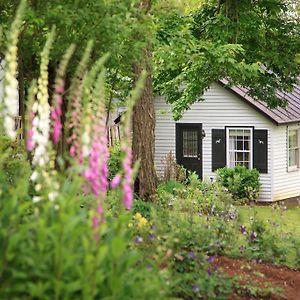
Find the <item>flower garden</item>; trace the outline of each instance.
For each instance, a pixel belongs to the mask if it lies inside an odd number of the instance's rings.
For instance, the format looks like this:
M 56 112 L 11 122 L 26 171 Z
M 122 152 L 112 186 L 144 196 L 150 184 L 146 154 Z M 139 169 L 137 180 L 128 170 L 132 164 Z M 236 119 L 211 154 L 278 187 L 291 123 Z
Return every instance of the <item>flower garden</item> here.
M 108 147 L 105 124 L 105 57 L 100 58 L 92 67 L 88 67 L 92 49 L 90 42 L 75 71 L 68 94 L 70 107 L 67 117 L 67 132 L 62 131 L 62 99 L 65 95 L 65 76 L 69 61 L 75 50 L 73 45 L 67 50 L 57 69 L 54 95 L 48 96 L 48 71 L 49 53 L 55 44 L 55 31 L 50 33 L 41 56 L 39 79 L 33 81 L 28 90 L 27 131 L 26 143 L 15 140 L 14 119 L 17 103 L 16 86 L 17 44 L 24 6 L 21 5 L 11 29 L 5 60 L 5 91 L 3 100 L 0 104 L 1 119 L 0 160 L 0 298 L 4 300 L 19 299 L 223 299 L 296 299 L 300 294 L 300 208 L 288 209 L 279 205 L 269 207 L 243 206 L 221 182 L 208 183 L 200 181 L 193 172 L 179 181 L 167 180 L 159 184 L 154 202 L 146 202 L 135 195 L 133 186 L 139 163 L 132 162 L 131 137 L 131 121 L 133 107 L 143 86 L 144 76 L 139 80 L 126 103 L 127 110 L 122 119 L 122 139 L 117 151 Z M 58 145 L 61 135 L 67 135 L 68 147 L 62 156 L 57 154 Z M 283 276 L 276 278 L 270 275 L 275 274 Z

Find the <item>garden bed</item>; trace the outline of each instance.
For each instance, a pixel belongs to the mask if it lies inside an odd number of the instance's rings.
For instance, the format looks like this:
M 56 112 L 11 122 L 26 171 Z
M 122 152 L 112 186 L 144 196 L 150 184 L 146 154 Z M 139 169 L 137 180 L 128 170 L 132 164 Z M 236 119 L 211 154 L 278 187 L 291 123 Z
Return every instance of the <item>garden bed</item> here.
M 270 291 L 270 294 L 265 297 L 265 299 L 290 299 L 292 300 L 299 299 L 300 293 L 300 271 L 292 270 L 286 267 L 280 267 L 267 263 L 259 263 L 255 261 L 249 261 L 241 259 L 233 259 L 223 256 L 215 258 L 213 264 L 219 271 L 228 275 L 232 278 L 235 277 L 239 277 L 238 281 L 241 286 L 251 286 L 253 294 L 256 292 L 255 287 L 265 289 Z M 241 296 L 234 294 L 231 299 L 258 299 L 251 295 L 251 291 L 248 291 L 249 295 Z M 279 294 L 275 293 L 278 288 L 282 290 Z

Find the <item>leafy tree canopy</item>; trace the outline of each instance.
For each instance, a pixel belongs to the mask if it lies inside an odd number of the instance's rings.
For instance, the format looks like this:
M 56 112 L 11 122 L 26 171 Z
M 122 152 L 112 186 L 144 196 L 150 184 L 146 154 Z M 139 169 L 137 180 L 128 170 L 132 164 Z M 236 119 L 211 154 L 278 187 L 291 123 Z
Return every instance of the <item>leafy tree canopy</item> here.
M 70 74 L 72 74 L 89 40 L 94 40 L 94 48 L 91 61 L 93 62 L 100 56 L 108 52 L 110 53 L 110 58 L 107 64 L 110 88 L 114 91 L 127 91 L 131 85 L 132 71 L 131 65 L 138 59 L 141 51 L 152 32 L 151 23 L 147 20 L 141 20 L 137 4 L 138 0 L 111 0 L 107 1 L 81 0 L 53 0 L 49 1 L 39 0 L 28 0 L 26 15 L 24 21 L 22 34 L 19 45 L 19 57 L 23 62 L 26 80 L 30 81 L 37 76 L 40 57 L 40 52 L 44 45 L 46 37 L 52 26 L 56 26 L 56 46 L 51 53 L 51 62 L 49 67 L 50 78 L 63 54 L 71 43 L 77 43 L 77 51 L 71 62 Z M 10 25 L 19 2 L 14 0 L 0 2 L 0 17 L 5 32 Z M 117 97 L 122 98 L 119 92 Z
M 229 78 L 231 84 L 238 84 L 249 89 L 249 93 L 252 97 L 266 101 L 270 107 L 283 106 L 287 103 L 276 96 L 276 90 L 291 90 L 300 72 L 300 66 L 297 62 L 297 56 L 300 52 L 300 26 L 291 15 L 288 4 L 281 0 L 243 0 L 239 1 L 233 0 L 220 1 L 214 0 L 207 1 L 187 15 L 178 9 L 173 9 L 172 13 L 160 11 L 157 39 L 157 46 L 154 55 L 157 92 L 168 95 L 168 101 L 173 104 L 173 115 L 175 119 L 179 119 L 183 113 L 192 104 L 197 101 L 212 82 L 224 78 Z

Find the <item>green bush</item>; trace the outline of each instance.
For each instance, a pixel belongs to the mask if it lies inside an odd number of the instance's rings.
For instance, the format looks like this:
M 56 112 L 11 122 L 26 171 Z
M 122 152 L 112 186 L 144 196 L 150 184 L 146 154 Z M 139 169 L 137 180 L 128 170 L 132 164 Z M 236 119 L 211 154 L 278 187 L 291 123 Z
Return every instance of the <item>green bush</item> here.
M 110 155 L 108 163 L 109 171 L 109 179 L 112 179 L 121 169 L 121 163 L 122 159 L 121 154 L 120 144 L 116 143 L 116 144 L 112 146 L 111 145 L 109 149 Z
M 244 201 L 255 200 L 258 198 L 261 184 L 259 178 L 259 172 L 255 169 L 248 169 L 243 166 L 237 166 L 234 168 L 230 168 L 226 167 L 222 168 L 217 171 L 217 181 L 226 188 L 227 188 L 229 192 L 233 195 L 234 199 L 238 200 L 242 202 Z
M 82 208 L 79 204 L 85 201 L 85 197 L 82 193 L 78 193 L 78 188 L 83 182 L 74 178 L 67 179 L 66 173 L 61 179 L 62 189 L 56 203 L 42 201 L 34 205 L 28 194 L 29 178 L 26 172 L 27 162 L 21 159 L 17 178 L 12 179 L 17 183 L 8 189 L 2 189 L 0 195 L 0 294 L 2 300 L 17 299 L 133 299 L 167 299 L 165 293 L 168 287 L 163 283 L 154 265 L 151 270 L 139 264 L 142 259 L 141 253 L 128 247 L 134 238 L 127 225 L 132 217 L 131 213 L 119 213 L 117 218 L 107 211 L 105 221 L 97 232 L 92 229 L 91 211 L 88 205 Z M 6 170 L 0 170 L 0 178 L 6 178 Z M 0 163 L 5 161 L 6 156 L 4 152 L 0 157 Z M 107 198 L 108 204 L 112 199 Z

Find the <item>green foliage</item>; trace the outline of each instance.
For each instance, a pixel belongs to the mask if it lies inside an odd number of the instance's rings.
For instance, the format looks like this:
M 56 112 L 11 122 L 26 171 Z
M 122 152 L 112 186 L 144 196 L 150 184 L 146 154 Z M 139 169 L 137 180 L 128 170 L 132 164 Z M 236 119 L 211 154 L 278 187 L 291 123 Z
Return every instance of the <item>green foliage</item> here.
M 233 196 L 237 200 L 243 202 L 243 201 L 256 200 L 258 197 L 261 184 L 259 180 L 259 172 L 255 169 L 248 169 L 243 166 L 236 166 L 235 168 L 231 168 L 227 167 L 222 168 L 217 171 L 217 181 L 226 188 Z
M 24 147 L 23 143 L 19 142 L 12 142 L 8 137 L 1 135 L 0 138 L 0 153 L 2 153 L 0 161 L 0 167 L 1 171 L 0 184 L 1 184 L 0 188 L 3 193 L 15 188 L 19 182 L 20 179 L 24 180 L 28 180 L 30 176 L 31 169 L 29 164 L 26 160 L 27 156 L 26 152 L 24 151 Z
M 110 146 L 109 151 L 110 155 L 108 164 L 109 170 L 109 179 L 112 179 L 116 174 L 120 172 L 121 168 L 121 159 L 122 161 L 121 153 L 120 144 L 117 143 L 112 146 Z
M 253 217 L 251 225 L 251 231 L 249 231 L 247 252 L 250 252 L 252 257 L 259 260 L 260 259 L 266 261 L 270 261 L 280 263 L 286 261 L 287 249 L 280 246 L 280 239 L 277 233 L 266 227 L 265 221 Z M 254 239 L 254 235 L 256 236 Z
M 46 1 L 42 0 L 36 0 L 28 2 L 28 8 L 26 12 L 22 34 L 20 38 L 19 51 L 24 71 L 24 78 L 27 85 L 38 75 L 40 58 L 40 54 L 47 35 L 53 25 L 56 25 L 56 47 L 52 50 L 49 71 L 50 93 L 54 79 L 54 73 L 57 63 L 71 43 L 78 44 L 77 50 L 71 61 L 67 74 L 68 80 L 75 69 L 84 51 L 85 46 L 90 39 L 94 40 L 94 48 L 91 60 L 94 64 L 98 58 L 109 52 L 110 58 L 107 63 L 107 86 L 111 97 L 115 97 L 124 101 L 132 87 L 133 79 L 131 66 L 140 56 L 141 51 L 152 35 L 153 30 L 150 16 L 141 18 L 136 0 L 87 1 L 59 0 Z M 1 1 L 0 6 L 0 16 L 5 35 L 14 16 L 15 11 L 19 1 Z M 0 53 L 4 51 L 0 47 Z
M 173 181 L 161 184 L 158 189 L 158 203 L 152 206 L 150 224 L 144 227 L 133 227 L 133 231 L 138 240 L 133 245 L 144 253 L 144 257 L 154 259 L 166 276 L 165 280 L 169 283 L 173 296 L 185 299 L 227 299 L 232 290 L 232 282 L 216 272 L 212 264 L 214 255 L 226 253 L 236 242 L 235 227 L 234 219 L 238 216 L 228 217 L 232 214 L 229 202 L 225 205 L 219 199 L 214 186 L 200 182 L 194 175 L 190 174 L 187 185 Z M 211 210 L 207 209 L 206 200 L 209 196 L 214 206 Z M 227 192 L 219 190 L 220 194 Z M 166 199 L 170 200 L 169 204 Z
M 151 214 L 152 204 L 141 199 L 137 198 L 136 198 L 134 202 L 133 210 L 133 214 L 139 213 L 147 219 L 150 220 L 151 218 Z
M 48 299 L 101 299 L 153 299 L 162 297 L 163 293 L 160 283 L 154 271 L 150 271 L 140 267 L 134 268 L 141 258 L 139 253 L 133 250 L 129 250 L 127 246 L 131 238 L 126 226 L 130 215 L 124 215 L 117 218 L 108 217 L 98 233 L 92 230 L 88 211 L 79 207 L 82 196 L 78 195 L 75 183 L 64 181 L 65 190 L 58 200 L 57 205 L 48 202 L 35 207 L 28 201 L 16 201 L 16 192 L 9 199 L 7 193 L 2 193 L 1 198 L 0 235 L 1 245 L 0 254 L 1 271 L 0 275 L 1 279 L 0 289 L 1 299 L 16 299 L 25 298 Z
M 157 41 L 154 53 L 155 65 L 155 85 L 159 93 L 167 96 L 169 101 L 173 106 L 173 116 L 175 120 L 180 119 L 185 111 L 194 103 L 200 100 L 204 92 L 208 89 L 212 82 L 225 78 L 229 78 L 231 84 L 237 84 L 249 89 L 249 94 L 256 99 L 264 100 L 270 107 L 285 106 L 287 101 L 277 98 L 277 90 L 291 90 L 300 71 L 300 65 L 295 62 L 300 48 L 299 23 L 290 19 L 285 0 L 271 1 L 261 1 L 255 4 L 251 0 L 241 1 L 214 1 L 205 1 L 189 14 L 184 14 L 178 9 L 171 9 L 158 11 L 157 32 Z

